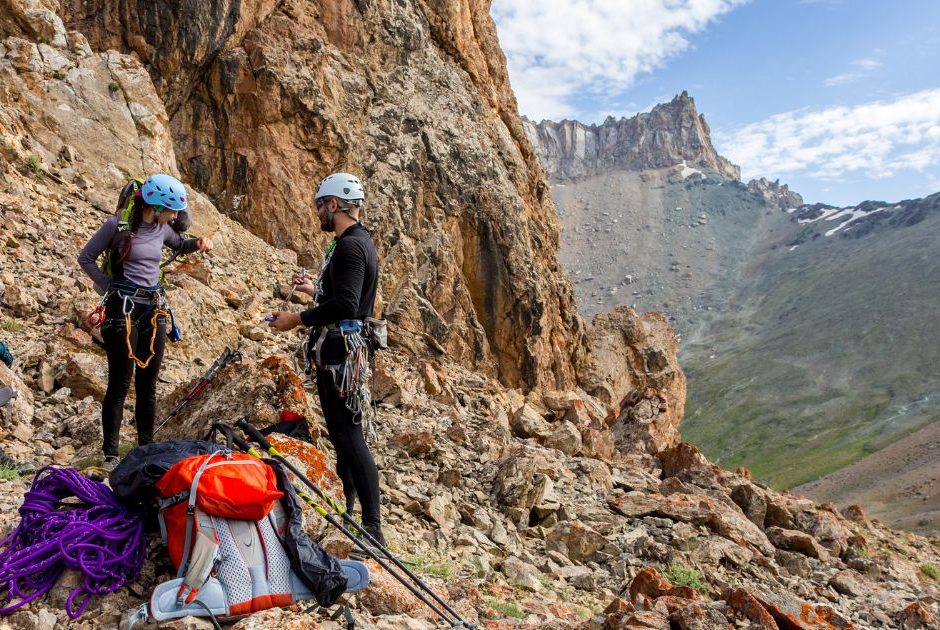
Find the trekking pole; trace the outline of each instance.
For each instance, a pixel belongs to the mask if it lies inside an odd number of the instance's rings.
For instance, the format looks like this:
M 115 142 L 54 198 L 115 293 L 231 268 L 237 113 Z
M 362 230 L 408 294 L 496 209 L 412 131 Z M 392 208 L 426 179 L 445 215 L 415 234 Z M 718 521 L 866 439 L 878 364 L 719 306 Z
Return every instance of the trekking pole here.
M 213 380 L 216 375 L 220 370 L 236 360 L 240 360 L 242 355 L 239 351 L 226 347 L 222 353 L 204 374 L 197 383 L 190 391 L 168 414 L 154 431 L 154 436 L 163 428 L 170 419 L 180 412 L 182 408 L 200 392 L 207 384 Z
M 462 626 L 468 629 L 473 630 L 475 626 L 464 619 L 428 585 L 410 570 L 371 534 L 358 524 L 328 496 L 293 465 L 254 427 L 244 417 L 235 422 L 235 426 L 242 430 L 268 453 L 292 472 L 319 497 L 338 513 L 345 521 L 351 525 L 400 569 L 412 580 L 438 602 L 457 621 L 452 621 L 402 577 L 390 569 L 375 553 L 356 536 L 336 521 L 335 517 L 331 515 L 311 497 L 302 491 L 298 491 L 299 495 L 321 515 L 351 538 L 353 542 L 388 571 L 416 596 L 424 602 L 452 627 Z M 246 444 L 248 453 L 258 457 L 262 456 L 256 449 Z M 234 436 L 232 441 L 242 449 L 243 441 Z

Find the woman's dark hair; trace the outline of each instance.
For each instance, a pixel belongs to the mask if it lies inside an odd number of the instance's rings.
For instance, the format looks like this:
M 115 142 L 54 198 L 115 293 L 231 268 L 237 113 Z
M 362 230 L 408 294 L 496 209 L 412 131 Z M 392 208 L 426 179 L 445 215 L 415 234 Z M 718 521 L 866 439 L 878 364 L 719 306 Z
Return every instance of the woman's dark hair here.
M 129 222 L 129 230 L 127 231 L 122 243 L 119 244 L 119 256 L 117 260 L 117 264 L 122 264 L 130 254 L 132 249 L 133 238 L 136 234 L 140 227 L 143 219 L 143 212 L 148 206 L 140 196 L 135 196 Z

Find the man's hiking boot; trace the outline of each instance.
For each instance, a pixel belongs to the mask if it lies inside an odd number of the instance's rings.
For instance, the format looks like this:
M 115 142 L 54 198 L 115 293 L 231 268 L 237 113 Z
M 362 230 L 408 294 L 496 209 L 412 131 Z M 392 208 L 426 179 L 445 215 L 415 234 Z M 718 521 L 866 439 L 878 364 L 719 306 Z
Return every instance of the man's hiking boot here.
M 102 464 L 102 468 L 110 473 L 120 462 L 120 458 L 117 456 L 105 456 L 104 460 Z
M 361 533 L 366 532 L 374 538 L 381 546 L 386 547 L 386 542 L 380 527 L 374 526 L 357 525 L 349 528 L 365 546 L 371 551 L 380 556 L 384 555 L 375 545 L 374 543 Z M 349 559 L 365 561 L 371 557 L 357 545 L 349 552 Z
M 383 546 L 387 546 L 386 541 L 380 526 L 363 525 L 362 528 L 364 530 L 374 538 L 379 544 Z

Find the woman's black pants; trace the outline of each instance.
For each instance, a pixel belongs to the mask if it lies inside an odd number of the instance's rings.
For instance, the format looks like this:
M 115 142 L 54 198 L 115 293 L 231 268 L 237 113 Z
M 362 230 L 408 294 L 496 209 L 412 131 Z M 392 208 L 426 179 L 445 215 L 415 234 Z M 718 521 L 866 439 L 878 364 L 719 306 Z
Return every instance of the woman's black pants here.
M 102 407 L 103 450 L 105 456 L 118 456 L 120 428 L 123 418 L 123 407 L 133 376 L 136 400 L 134 413 L 139 445 L 152 443 L 156 409 L 156 384 L 163 358 L 166 340 L 166 323 L 164 318 L 158 318 L 154 337 L 151 306 L 146 304 L 135 304 L 132 312 L 131 346 L 139 359 L 145 362 L 153 354 L 146 368 L 140 368 L 128 354 L 124 316 L 121 312 L 120 299 L 109 301 L 107 308 L 107 320 L 102 330 L 108 360 L 108 384 Z M 151 354 L 151 340 L 153 340 L 153 350 Z

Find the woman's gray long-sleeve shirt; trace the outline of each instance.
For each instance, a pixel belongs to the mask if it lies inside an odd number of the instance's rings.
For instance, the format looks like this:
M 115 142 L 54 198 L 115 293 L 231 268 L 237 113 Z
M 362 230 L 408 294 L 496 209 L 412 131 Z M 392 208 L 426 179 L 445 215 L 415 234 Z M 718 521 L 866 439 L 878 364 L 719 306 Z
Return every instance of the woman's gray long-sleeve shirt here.
M 133 241 L 131 252 L 122 263 L 124 279 L 140 286 L 148 287 L 158 285 L 160 278 L 160 265 L 162 258 L 162 247 L 167 246 L 184 254 L 192 253 L 198 249 L 196 239 L 184 239 L 167 224 L 155 223 L 142 223 Z M 111 281 L 99 266 L 97 260 L 101 253 L 110 248 L 118 229 L 119 222 L 117 217 L 112 217 L 106 221 L 91 238 L 79 254 L 78 261 L 81 267 L 92 280 L 98 293 L 104 295 Z

